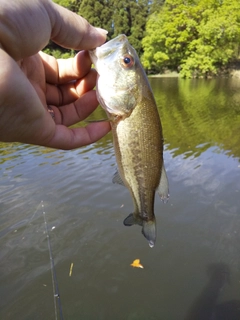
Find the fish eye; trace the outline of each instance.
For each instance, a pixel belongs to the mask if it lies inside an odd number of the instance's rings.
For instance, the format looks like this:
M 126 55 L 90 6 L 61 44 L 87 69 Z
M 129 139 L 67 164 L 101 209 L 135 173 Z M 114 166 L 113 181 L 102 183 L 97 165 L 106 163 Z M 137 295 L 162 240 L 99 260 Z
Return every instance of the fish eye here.
M 124 59 L 124 63 L 127 64 L 129 64 L 131 61 L 130 57 L 125 57 Z
M 127 54 L 123 56 L 121 62 L 121 63 L 124 68 L 129 68 L 133 66 L 134 64 L 134 59 L 131 55 Z

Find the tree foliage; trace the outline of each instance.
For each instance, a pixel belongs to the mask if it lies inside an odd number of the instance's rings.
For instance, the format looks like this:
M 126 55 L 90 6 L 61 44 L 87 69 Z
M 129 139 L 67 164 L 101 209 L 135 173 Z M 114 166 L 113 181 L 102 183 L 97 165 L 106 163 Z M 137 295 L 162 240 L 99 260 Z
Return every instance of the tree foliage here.
M 134 47 L 140 56 L 143 52 L 142 45 L 142 39 L 145 35 L 145 26 L 150 12 L 154 12 L 160 9 L 164 2 L 164 0 L 132 0 L 130 1 L 124 0 L 55 0 L 53 1 L 73 11 L 87 19 L 92 25 L 108 30 L 108 40 L 122 33 L 126 34 L 129 38 L 130 42 Z M 53 43 L 48 46 L 48 52 L 59 53 L 60 48 Z
M 159 12 L 163 5 L 165 1 L 166 0 L 150 0 L 149 2 L 148 0 L 149 10 L 149 14 L 151 14 L 155 12 Z
M 140 55 L 142 52 L 142 39 L 144 35 L 146 22 L 148 17 L 149 7 L 148 0 L 134 0 L 130 1 L 124 0 L 82 0 L 79 9 L 78 13 L 89 21 L 92 25 L 103 28 L 108 30 L 108 40 L 118 35 L 123 33 L 127 35 L 131 43 L 135 48 Z
M 218 73 L 219 69 L 227 64 L 238 56 L 238 52 L 240 36 L 240 0 L 235 0 L 166 0 L 165 3 L 157 13 L 155 12 L 149 17 L 146 28 L 146 35 L 142 40 L 144 52 L 142 59 L 144 67 L 149 70 L 160 71 L 165 68 L 174 69 L 180 69 L 181 74 L 186 77 L 214 75 Z
M 80 5 L 79 8 L 78 14 L 85 18 L 88 22 L 97 27 L 100 27 L 104 29 L 108 30 L 109 34 L 108 37 L 111 38 L 113 33 L 112 20 L 112 14 L 113 10 L 110 4 L 111 0 L 82 0 Z
M 139 54 L 140 56 L 142 53 L 142 39 L 144 35 L 146 22 L 148 14 L 149 9 L 148 0 L 129 1 L 125 0 L 113 0 L 113 26 L 114 30 L 113 37 L 114 37 L 120 34 L 126 34 L 129 38 L 130 43 L 131 43 Z
M 181 75 L 185 77 L 199 77 L 216 75 L 224 71 L 230 62 L 234 61 L 239 56 L 240 26 L 240 0 L 234 0 L 130 0 L 53 0 L 57 3 L 73 11 L 87 19 L 92 25 L 108 30 L 108 40 L 122 33 L 128 36 L 130 42 L 141 56 L 144 67 L 150 72 L 161 72 L 167 69 L 180 71 Z M 65 50 L 50 42 L 46 50 L 58 57 L 63 53 L 65 57 L 73 55 L 74 51 Z
M 54 2 L 72 11 L 76 13 L 79 11 L 80 3 L 81 5 L 81 0 L 54 0 Z

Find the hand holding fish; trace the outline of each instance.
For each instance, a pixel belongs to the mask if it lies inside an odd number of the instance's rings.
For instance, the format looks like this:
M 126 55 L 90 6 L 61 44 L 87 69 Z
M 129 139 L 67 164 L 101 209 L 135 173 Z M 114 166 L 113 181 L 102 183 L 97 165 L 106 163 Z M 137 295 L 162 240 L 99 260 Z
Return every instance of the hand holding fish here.
M 92 143 L 104 136 L 110 129 L 109 122 L 92 123 L 83 128 L 67 128 L 70 126 L 86 118 L 98 105 L 94 89 L 96 82 L 96 71 L 91 69 L 91 61 L 87 51 L 80 51 L 75 58 L 58 60 L 39 51 L 43 49 L 51 39 L 58 44 L 64 47 L 79 50 L 94 48 L 104 43 L 106 39 L 106 32 L 90 25 L 86 20 L 48 0 L 21 1 L 9 0 L 2 0 L 1 4 L 0 35 L 0 141 L 9 142 L 20 142 L 41 145 L 54 148 L 69 149 L 75 148 Z

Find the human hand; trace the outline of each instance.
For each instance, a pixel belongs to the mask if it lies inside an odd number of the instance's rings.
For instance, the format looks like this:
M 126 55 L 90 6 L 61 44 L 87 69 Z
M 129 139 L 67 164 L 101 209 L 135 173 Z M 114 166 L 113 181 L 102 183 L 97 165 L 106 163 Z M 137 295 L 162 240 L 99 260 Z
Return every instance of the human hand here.
M 106 122 L 92 123 L 83 128 L 70 128 L 66 127 L 85 119 L 98 105 L 94 89 L 96 82 L 96 71 L 91 68 L 91 62 L 87 51 L 81 51 L 74 58 L 58 60 L 39 51 L 44 48 L 50 39 L 64 47 L 78 50 L 95 48 L 106 41 L 106 31 L 92 27 L 86 20 L 48 0 L 1 0 L 0 34 L 0 141 L 9 142 L 15 141 L 63 149 L 71 149 L 86 145 L 96 141 L 106 134 L 110 129 L 110 124 Z M 48 111 L 49 105 L 54 112 L 54 119 Z

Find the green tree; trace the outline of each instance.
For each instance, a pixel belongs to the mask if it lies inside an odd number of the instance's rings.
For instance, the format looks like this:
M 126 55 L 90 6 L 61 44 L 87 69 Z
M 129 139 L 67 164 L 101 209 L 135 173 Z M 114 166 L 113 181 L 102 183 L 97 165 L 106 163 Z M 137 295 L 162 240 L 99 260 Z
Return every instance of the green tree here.
M 125 34 L 126 36 L 130 36 L 131 24 L 130 4 L 130 1 L 124 0 L 113 0 L 112 3 L 114 9 L 113 14 L 113 24 L 114 32 L 113 37 L 114 37 L 120 34 Z
M 149 9 L 148 4 L 148 0 L 141 0 L 137 1 L 132 1 L 130 8 L 130 12 L 131 22 L 129 40 L 132 46 L 135 48 L 139 55 L 143 54 L 142 45 L 142 38 L 144 37 L 145 33 L 145 27 Z
M 129 40 L 140 56 L 143 53 L 142 42 L 143 37 L 145 36 L 146 22 L 150 12 L 153 12 L 162 7 L 164 0 L 133 0 L 129 1 L 125 0 L 55 0 L 53 1 L 82 16 L 93 25 L 108 30 L 108 40 L 120 34 L 125 33 L 129 38 Z M 53 53 L 56 57 L 60 56 L 62 51 L 65 55 L 69 52 L 60 48 L 51 41 L 45 50 L 49 53 Z
M 142 39 L 145 34 L 145 30 L 146 22 L 149 11 L 149 1 L 145 0 L 135 0 L 131 1 L 123 0 L 113 0 L 112 3 L 114 9 L 113 14 L 113 24 L 114 32 L 113 37 L 123 33 L 129 37 L 130 42 L 134 47 L 140 56 L 143 52 L 142 47 Z
M 202 76 L 210 74 L 213 75 L 217 74 L 219 70 L 238 57 L 238 45 L 240 38 L 240 16 L 239 12 L 240 8 L 240 2 L 232 0 L 218 1 L 211 1 L 209 2 L 201 0 L 199 4 L 199 9 L 202 13 L 202 18 L 197 29 L 198 37 L 189 44 L 186 57 L 182 62 L 182 75 L 188 77 L 193 74 Z
M 144 54 L 142 60 L 145 67 L 149 70 L 160 71 L 165 68 L 176 69 L 181 67 L 181 74 L 186 77 L 212 75 L 217 74 L 218 70 L 237 57 L 238 51 L 238 44 L 240 37 L 240 2 L 237 0 L 227 0 L 223 1 L 215 0 L 190 0 L 186 1 L 174 0 L 166 0 L 166 1 L 160 12 L 152 14 L 147 22 L 146 35 L 142 42 L 144 50 Z
M 151 14 L 155 12 L 159 12 L 161 9 L 165 1 L 166 0 L 151 0 L 153 1 L 148 1 L 149 7 L 149 14 Z
M 109 33 L 107 38 L 111 38 L 113 33 L 113 17 L 112 19 L 113 12 L 110 0 L 97 0 L 99 1 L 91 0 L 82 0 L 79 9 L 78 13 L 83 17 L 90 23 L 96 27 L 100 27 L 106 29 Z
M 76 13 L 79 11 L 80 3 L 81 5 L 81 0 L 52 0 L 56 3 Z

